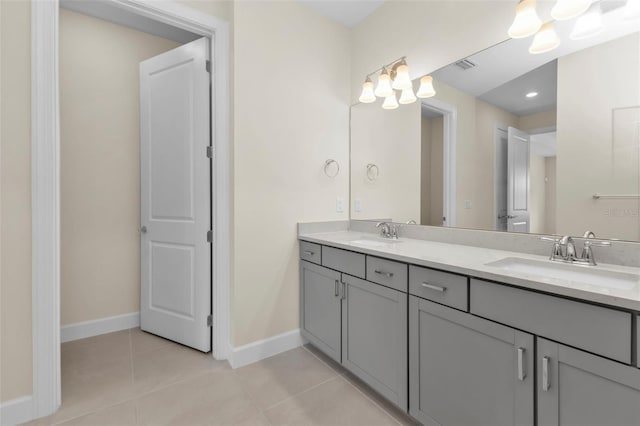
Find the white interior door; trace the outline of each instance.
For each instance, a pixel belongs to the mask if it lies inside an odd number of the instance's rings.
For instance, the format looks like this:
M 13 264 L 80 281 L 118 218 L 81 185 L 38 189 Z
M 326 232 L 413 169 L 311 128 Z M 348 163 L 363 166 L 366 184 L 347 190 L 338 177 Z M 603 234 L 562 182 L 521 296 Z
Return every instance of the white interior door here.
M 208 39 L 202 38 L 140 63 L 141 152 L 141 329 L 206 352 L 211 349 L 211 334 L 207 319 L 211 311 L 211 247 L 206 236 L 211 226 L 211 163 L 207 155 L 207 148 L 210 143 L 210 77 L 207 71 Z
M 508 185 L 508 140 L 507 131 L 498 127 L 496 130 L 496 148 L 495 171 L 495 199 L 496 231 L 507 231 Z
M 508 127 L 508 163 L 507 167 L 508 179 L 507 214 L 507 230 L 510 232 L 523 232 L 528 233 L 530 224 L 529 201 L 530 175 L 529 171 L 530 165 L 530 135 L 514 127 Z

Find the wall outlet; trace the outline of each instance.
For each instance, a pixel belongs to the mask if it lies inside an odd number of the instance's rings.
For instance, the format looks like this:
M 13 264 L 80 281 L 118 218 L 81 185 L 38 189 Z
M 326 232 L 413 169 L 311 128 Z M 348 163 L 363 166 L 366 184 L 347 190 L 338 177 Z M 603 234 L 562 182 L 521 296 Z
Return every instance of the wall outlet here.
M 362 210 L 362 200 L 358 198 L 356 198 L 354 202 L 354 208 L 355 212 L 361 212 Z
M 340 213 L 344 212 L 344 199 L 341 197 L 337 197 L 336 200 L 336 212 Z
M 471 200 L 465 200 L 464 204 L 464 208 L 466 209 L 470 209 L 472 208 L 472 204 Z

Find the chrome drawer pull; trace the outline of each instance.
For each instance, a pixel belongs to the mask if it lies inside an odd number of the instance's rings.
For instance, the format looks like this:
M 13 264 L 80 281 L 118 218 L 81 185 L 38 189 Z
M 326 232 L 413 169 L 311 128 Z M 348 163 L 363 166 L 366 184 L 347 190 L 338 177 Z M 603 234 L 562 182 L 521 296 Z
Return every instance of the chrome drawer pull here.
M 314 252 L 312 251 L 307 250 L 303 251 L 304 254 L 309 256 L 313 256 L 314 254 Z
M 334 290 L 334 296 L 337 297 L 339 296 L 339 280 L 336 279 L 335 281 Z
M 542 359 L 542 390 L 545 391 L 549 391 L 550 387 L 549 378 L 549 364 L 550 358 L 546 356 L 545 355 Z
M 525 349 L 520 347 L 517 350 L 517 356 L 518 376 L 518 380 L 523 382 L 526 377 L 525 364 L 524 360 L 525 350 Z
M 446 287 L 442 287 L 440 286 L 434 285 L 424 282 L 422 283 L 422 287 L 441 292 L 445 292 L 447 289 Z
M 389 278 L 393 277 L 394 274 L 390 272 L 387 272 L 378 270 L 374 270 L 375 273 L 378 274 L 383 275 Z

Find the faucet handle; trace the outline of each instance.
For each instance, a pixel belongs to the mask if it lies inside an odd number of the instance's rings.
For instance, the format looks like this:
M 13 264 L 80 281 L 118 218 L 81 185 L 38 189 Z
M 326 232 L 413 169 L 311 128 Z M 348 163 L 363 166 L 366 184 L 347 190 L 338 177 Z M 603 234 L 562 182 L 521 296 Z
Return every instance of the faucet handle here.
M 559 243 L 561 239 L 560 237 L 554 237 L 540 236 L 539 239 L 545 241 L 550 241 L 555 243 Z
M 585 240 L 580 260 L 584 263 L 586 263 L 592 266 L 596 266 L 597 264 L 595 260 L 592 248 L 593 246 L 604 247 L 610 247 L 611 243 L 608 241 L 596 240 L 590 239 Z
M 584 242 L 584 246 L 587 247 L 595 246 L 600 247 L 609 247 L 611 246 L 611 242 L 607 241 L 590 239 L 586 239 Z
M 554 243 L 552 249 L 551 253 L 549 257 L 550 260 L 555 261 L 563 258 L 563 256 L 562 249 L 560 244 L 561 238 L 550 237 L 544 236 L 539 237 L 539 239 L 545 241 L 550 241 Z

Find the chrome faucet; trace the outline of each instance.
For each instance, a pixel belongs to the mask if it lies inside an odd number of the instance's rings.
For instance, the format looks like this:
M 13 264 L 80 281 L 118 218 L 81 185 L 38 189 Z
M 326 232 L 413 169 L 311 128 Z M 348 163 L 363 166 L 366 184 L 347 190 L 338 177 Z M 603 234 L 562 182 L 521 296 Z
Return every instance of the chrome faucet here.
M 393 224 L 390 224 L 386 222 L 380 222 L 375 226 L 380 229 L 381 235 L 383 238 L 398 239 L 399 235 L 399 230 L 397 226 Z
M 560 239 L 559 243 L 562 250 L 562 256 L 563 260 L 570 262 L 577 260 L 575 244 L 574 240 L 571 236 L 565 235 Z
M 595 240 L 595 234 L 591 231 L 587 231 L 582 238 L 585 238 L 583 249 L 580 257 L 576 257 L 576 250 L 575 243 L 572 237 L 567 235 L 560 238 L 546 237 L 540 237 L 541 240 L 552 241 L 553 245 L 552 252 L 549 259 L 553 261 L 560 261 L 570 263 L 575 263 L 580 265 L 595 266 L 597 265 L 594 256 L 592 246 L 607 247 L 611 246 L 610 242 L 598 240 Z

